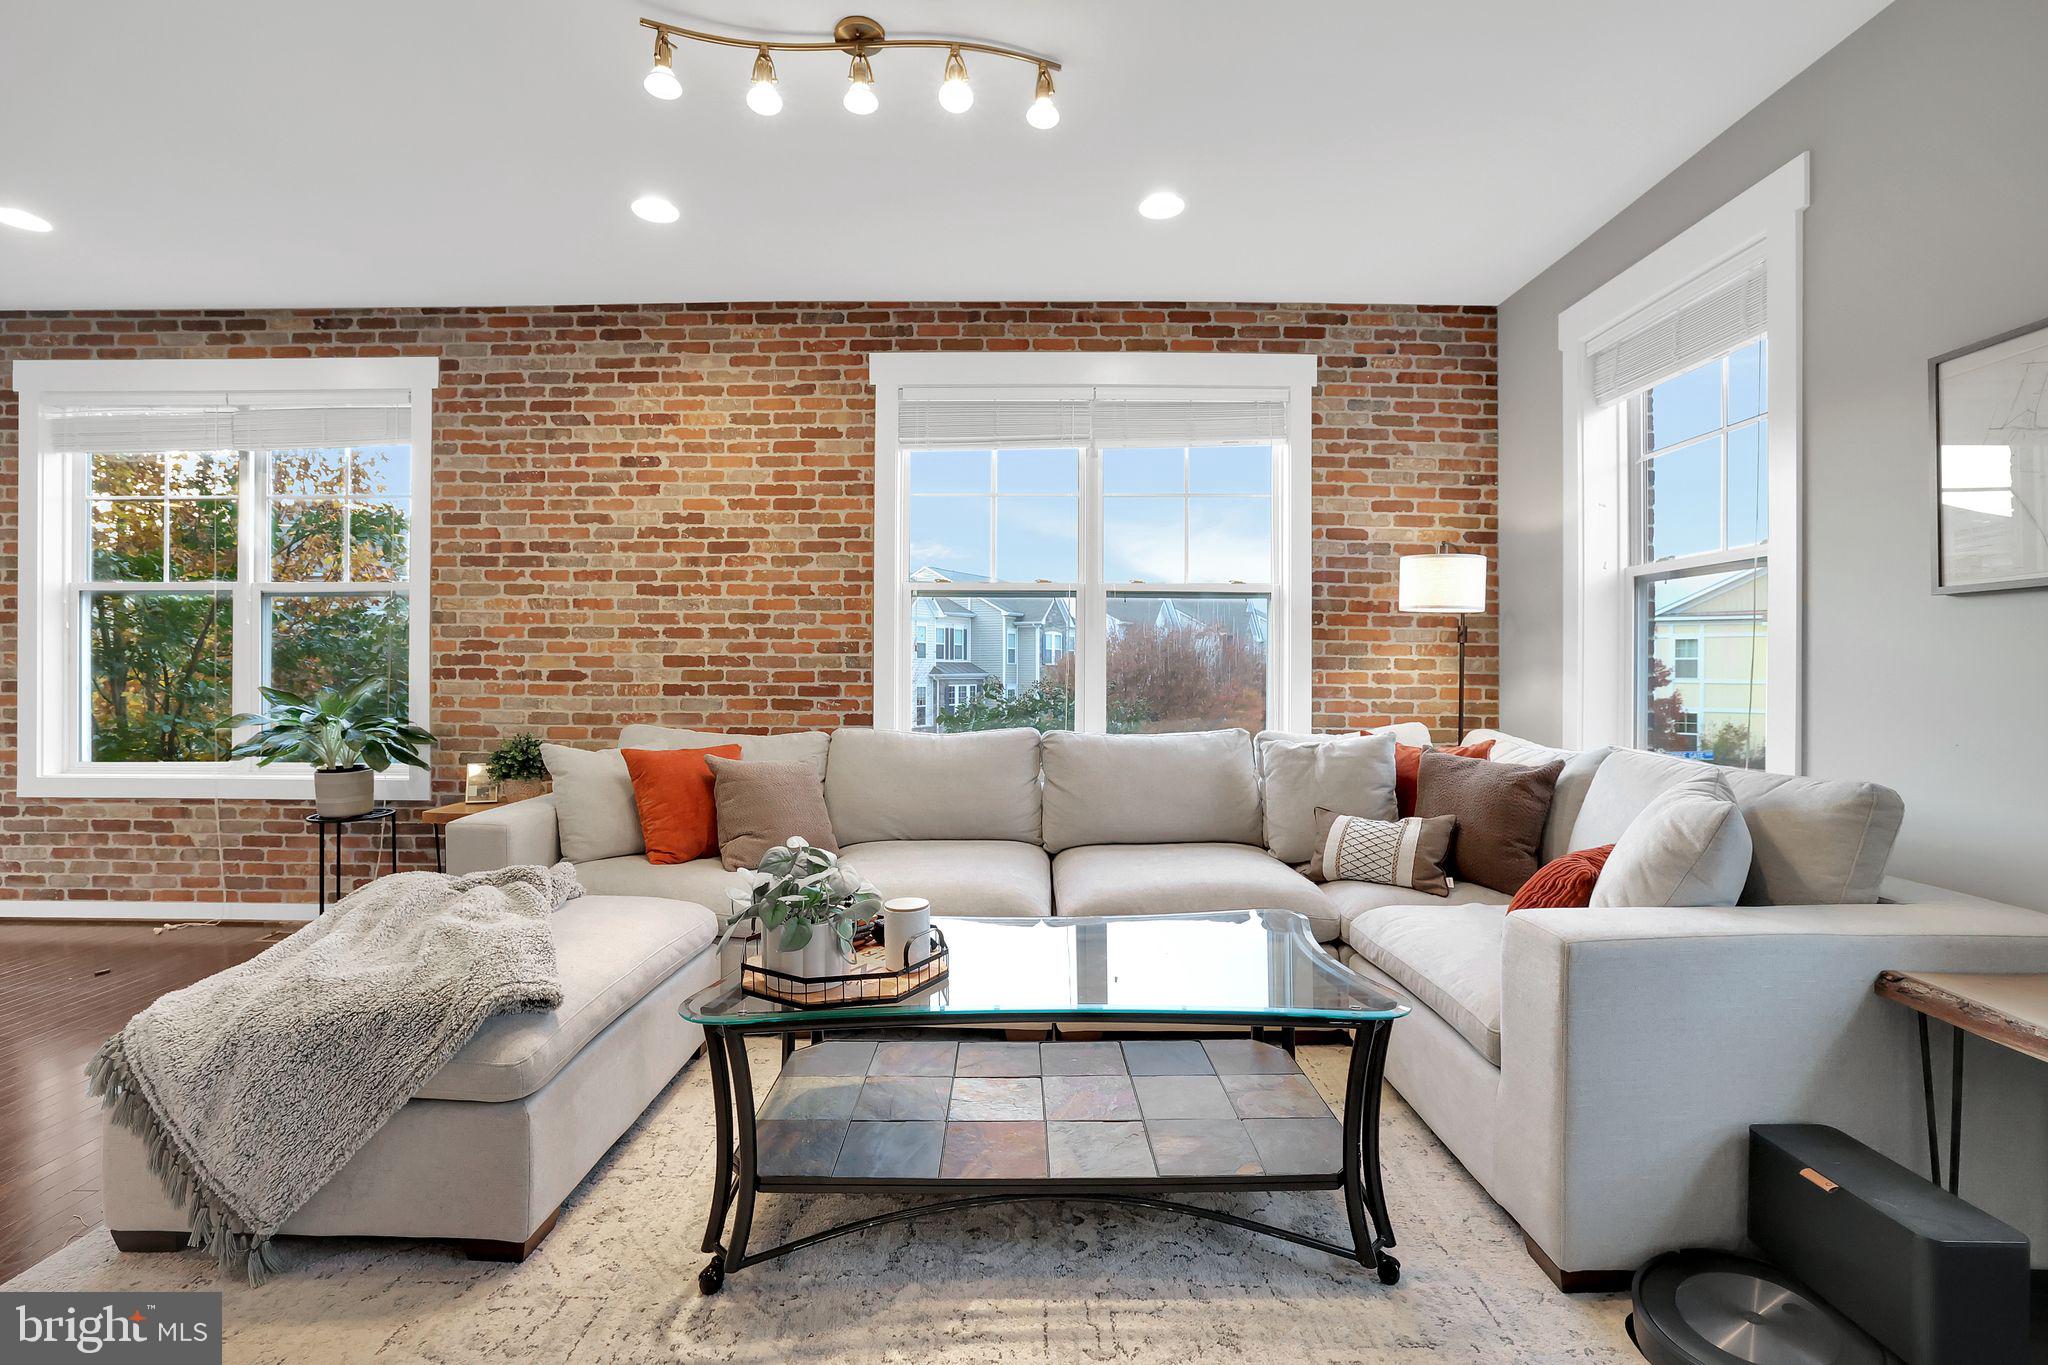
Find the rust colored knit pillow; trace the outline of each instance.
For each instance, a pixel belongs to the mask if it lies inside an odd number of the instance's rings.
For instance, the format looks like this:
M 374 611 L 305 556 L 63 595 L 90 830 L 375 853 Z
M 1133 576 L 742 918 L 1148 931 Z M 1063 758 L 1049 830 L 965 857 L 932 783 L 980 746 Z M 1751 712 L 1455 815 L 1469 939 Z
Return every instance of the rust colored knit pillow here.
M 631 749 L 623 750 L 650 864 L 682 864 L 719 852 L 713 776 L 707 758 L 740 759 L 739 745 L 725 745 L 702 749 L 653 750 Z
M 1421 756 L 1426 751 L 1424 747 L 1396 744 L 1395 784 L 1399 819 L 1413 815 L 1418 783 Z M 1462 757 L 1485 759 L 1489 757 L 1495 741 L 1490 739 L 1458 747 L 1437 746 L 1436 751 Z
M 1509 912 L 1527 908 L 1570 907 L 1587 907 L 1596 882 L 1615 845 L 1609 844 L 1571 852 L 1544 865 L 1516 892 L 1508 908 Z

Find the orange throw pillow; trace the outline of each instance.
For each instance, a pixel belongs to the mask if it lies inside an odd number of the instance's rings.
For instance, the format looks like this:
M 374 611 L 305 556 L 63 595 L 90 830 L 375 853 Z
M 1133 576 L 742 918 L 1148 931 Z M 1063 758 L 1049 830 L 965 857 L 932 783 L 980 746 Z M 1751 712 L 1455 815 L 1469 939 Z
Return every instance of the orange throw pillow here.
M 1425 751 L 1424 747 L 1396 744 L 1396 788 L 1398 816 L 1405 819 L 1414 814 L 1421 756 Z M 1489 757 L 1495 741 L 1490 739 L 1458 747 L 1437 746 L 1437 751 L 1460 757 L 1484 759 Z
M 650 864 L 681 864 L 719 852 L 713 777 L 706 760 L 712 756 L 738 760 L 741 756 L 740 746 L 731 744 L 702 749 L 654 750 L 629 749 L 623 750 Z
M 1526 908 L 1587 907 L 1596 882 L 1615 845 L 1610 844 L 1571 852 L 1544 865 L 1516 892 L 1508 908 L 1509 912 Z

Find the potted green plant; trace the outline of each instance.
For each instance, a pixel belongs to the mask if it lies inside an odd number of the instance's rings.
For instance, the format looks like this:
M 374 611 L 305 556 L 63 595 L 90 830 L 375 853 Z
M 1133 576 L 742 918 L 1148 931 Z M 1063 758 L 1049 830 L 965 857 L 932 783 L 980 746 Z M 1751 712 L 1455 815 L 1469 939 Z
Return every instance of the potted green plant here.
M 518 801 L 542 794 L 548 787 L 550 776 L 542 755 L 540 738 L 532 733 L 522 733 L 507 739 L 491 753 L 486 763 L 486 774 L 499 785 L 501 799 L 507 802 Z
M 880 912 L 881 901 L 876 889 L 832 852 L 812 846 L 799 836 L 763 855 L 758 869 L 742 870 L 750 889 L 733 893 L 733 905 L 721 941 L 748 919 L 758 919 L 762 927 L 762 963 L 769 969 L 810 980 L 843 973 L 856 927 L 860 920 Z
M 326 687 L 309 699 L 279 688 L 258 688 L 268 709 L 263 713 L 235 715 L 220 723 L 221 730 L 255 726 L 257 732 L 231 749 L 230 758 L 256 757 L 260 767 L 279 761 L 304 762 L 313 768 L 316 811 L 321 816 L 343 817 L 363 814 L 374 806 L 374 776 L 396 763 L 423 768 L 427 762 L 418 749 L 436 742 L 429 732 L 409 722 L 401 709 L 378 697 L 385 680 L 372 678 L 349 686 Z

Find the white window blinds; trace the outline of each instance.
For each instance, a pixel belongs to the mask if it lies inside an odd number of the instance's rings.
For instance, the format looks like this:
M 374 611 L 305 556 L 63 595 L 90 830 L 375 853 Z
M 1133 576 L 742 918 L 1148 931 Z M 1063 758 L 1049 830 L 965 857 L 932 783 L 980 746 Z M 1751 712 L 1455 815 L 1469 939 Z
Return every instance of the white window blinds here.
M 1588 353 L 1592 392 L 1596 404 L 1606 405 L 1723 353 L 1765 332 L 1767 313 L 1767 285 L 1764 265 L 1759 261 L 1684 304 L 1611 340 L 1600 339 Z
M 41 406 L 47 429 L 45 449 L 63 454 L 107 454 L 167 451 L 272 449 L 298 447 L 403 443 L 410 440 L 412 415 L 410 392 L 388 390 L 351 391 L 145 395 L 50 395 Z
M 1283 390 L 1184 390 L 1104 387 L 1081 391 L 1063 390 L 1034 395 L 1025 390 L 1001 392 L 905 388 L 897 404 L 898 444 L 906 448 L 967 448 L 1104 445 L 1199 445 L 1280 442 L 1286 438 L 1287 401 Z

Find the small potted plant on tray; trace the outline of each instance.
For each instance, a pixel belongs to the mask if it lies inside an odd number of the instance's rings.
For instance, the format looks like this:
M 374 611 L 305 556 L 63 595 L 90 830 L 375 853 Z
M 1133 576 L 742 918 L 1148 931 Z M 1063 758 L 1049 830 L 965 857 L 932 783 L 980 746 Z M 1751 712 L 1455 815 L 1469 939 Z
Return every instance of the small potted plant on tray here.
M 436 742 L 430 733 L 408 721 L 401 708 L 376 695 L 386 686 L 383 679 L 370 679 L 345 687 L 327 687 L 308 699 L 282 689 L 265 687 L 258 690 L 268 708 L 264 713 L 235 715 L 220 723 L 222 730 L 255 725 L 256 733 L 231 749 L 230 758 L 256 757 L 261 767 L 281 760 L 308 763 L 313 769 L 316 811 L 321 816 L 342 817 L 361 815 L 374 807 L 374 776 L 396 763 L 423 768 L 427 762 L 418 749 Z
M 728 936 L 747 919 L 758 919 L 762 927 L 762 965 L 771 970 L 811 980 L 844 973 L 857 924 L 880 911 L 881 900 L 874 887 L 833 853 L 794 837 L 763 856 L 757 869 L 743 871 L 752 889 L 733 893 L 733 908 L 724 932 Z
M 499 786 L 500 799 L 509 803 L 540 795 L 548 789 L 550 775 L 543 758 L 539 736 L 523 732 L 508 739 L 492 752 L 486 763 L 486 775 Z

